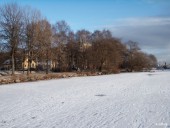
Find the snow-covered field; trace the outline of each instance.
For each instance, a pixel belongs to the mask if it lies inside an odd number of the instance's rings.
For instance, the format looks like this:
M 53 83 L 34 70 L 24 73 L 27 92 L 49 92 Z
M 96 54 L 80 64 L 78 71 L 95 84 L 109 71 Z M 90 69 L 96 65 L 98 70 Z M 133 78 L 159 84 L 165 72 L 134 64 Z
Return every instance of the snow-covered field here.
M 65 79 L 24 83 L 0 86 L 0 128 L 166 128 L 170 127 L 170 72 L 157 72 L 149 73 L 127 73 L 121 74 L 100 76 L 71 78 Z

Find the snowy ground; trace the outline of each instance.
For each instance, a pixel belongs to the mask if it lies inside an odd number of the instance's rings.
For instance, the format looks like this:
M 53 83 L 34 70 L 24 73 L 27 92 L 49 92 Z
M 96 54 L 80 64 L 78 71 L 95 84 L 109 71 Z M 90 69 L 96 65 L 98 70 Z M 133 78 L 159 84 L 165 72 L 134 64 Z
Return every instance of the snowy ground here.
M 170 72 L 154 72 L 152 73 L 130 73 L 103 76 L 70 78 L 57 80 L 43 81 L 28 83 L 15 84 L 11 86 L 6 85 L 4 86 L 0 86 L 0 128 L 170 128 Z

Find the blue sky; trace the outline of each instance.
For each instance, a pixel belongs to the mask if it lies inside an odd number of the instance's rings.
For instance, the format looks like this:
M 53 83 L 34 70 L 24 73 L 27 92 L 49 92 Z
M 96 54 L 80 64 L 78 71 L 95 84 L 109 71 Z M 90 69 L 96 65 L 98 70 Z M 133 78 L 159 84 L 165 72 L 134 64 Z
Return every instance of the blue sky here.
M 0 3 L 9 3 L 14 1 L 22 5 L 28 5 L 34 8 L 39 9 L 46 18 L 52 23 L 54 23 L 59 20 L 65 20 L 71 27 L 74 31 L 79 30 L 77 29 L 85 28 L 92 31 L 95 29 L 97 29 L 102 26 L 102 27 L 111 23 L 115 20 L 120 19 L 134 17 L 145 17 L 166 15 L 164 11 L 168 3 L 170 6 L 170 2 L 165 2 L 170 0 L 0 0 Z
M 96 29 L 108 29 L 112 31 L 114 36 L 122 39 L 122 41 L 132 40 L 137 41 L 144 52 L 152 53 L 156 55 L 159 61 L 163 62 L 165 61 L 170 62 L 170 4 L 170 0 L 0 0 L 1 5 L 5 3 L 16 2 L 21 5 L 28 5 L 41 11 L 42 15 L 46 17 L 51 23 L 55 23 L 57 21 L 61 20 L 65 20 L 71 27 L 74 32 L 80 29 L 86 29 L 92 31 Z

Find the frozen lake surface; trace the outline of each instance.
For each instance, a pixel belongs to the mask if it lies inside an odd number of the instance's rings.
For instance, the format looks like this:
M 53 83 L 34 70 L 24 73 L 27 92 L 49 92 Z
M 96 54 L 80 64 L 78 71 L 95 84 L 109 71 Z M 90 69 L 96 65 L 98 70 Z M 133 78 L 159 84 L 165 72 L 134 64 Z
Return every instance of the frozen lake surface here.
M 0 128 L 166 128 L 170 128 L 170 72 L 146 72 L 144 73 L 129 73 L 110 75 L 87 77 L 82 77 L 62 79 L 56 80 L 42 81 L 0 86 Z

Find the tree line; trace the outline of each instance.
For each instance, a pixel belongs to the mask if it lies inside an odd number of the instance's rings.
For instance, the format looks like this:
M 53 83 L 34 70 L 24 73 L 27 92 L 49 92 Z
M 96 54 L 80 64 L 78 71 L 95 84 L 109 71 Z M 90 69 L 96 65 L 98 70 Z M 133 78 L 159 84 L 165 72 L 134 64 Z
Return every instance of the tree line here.
M 84 29 L 73 32 L 68 24 L 64 21 L 59 21 L 54 24 L 50 24 L 50 22 L 45 18 L 42 15 L 38 10 L 27 7 L 23 7 L 15 3 L 10 4 L 6 4 L 0 7 L 0 54 L 1 58 L 0 61 L 4 61 L 9 55 L 12 63 L 12 73 L 13 75 L 17 66 L 17 59 L 24 60 L 27 56 L 28 60 L 28 68 L 27 73 L 29 74 L 31 70 L 31 63 L 34 59 L 37 62 L 43 62 L 46 66 L 45 70 L 47 74 L 49 70 L 49 63 L 53 65 L 51 71 L 71 71 L 75 70 L 88 71 L 104 71 L 113 72 L 122 69 L 129 71 L 140 71 L 144 68 L 148 69 L 156 66 L 157 63 L 156 56 L 147 54 L 141 51 L 137 43 L 133 41 L 129 41 L 126 43 L 122 43 L 120 39 L 113 37 L 112 33 L 108 30 L 96 30 L 93 32 Z

